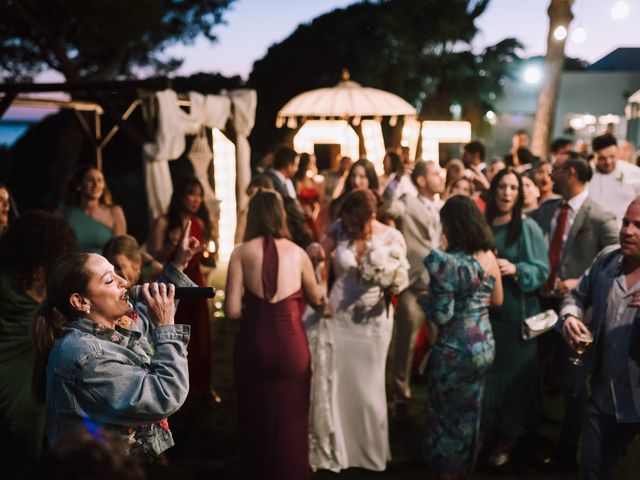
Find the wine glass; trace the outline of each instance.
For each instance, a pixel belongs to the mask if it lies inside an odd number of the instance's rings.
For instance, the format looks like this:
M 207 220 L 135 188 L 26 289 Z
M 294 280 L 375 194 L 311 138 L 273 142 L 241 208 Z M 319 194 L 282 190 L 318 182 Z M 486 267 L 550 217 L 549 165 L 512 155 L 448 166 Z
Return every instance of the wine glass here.
M 578 340 L 575 346 L 574 345 L 575 355 L 569 356 L 569 361 L 576 366 L 580 366 L 584 365 L 582 355 L 589 349 L 593 342 L 593 336 L 592 332 L 589 331 L 578 334 Z

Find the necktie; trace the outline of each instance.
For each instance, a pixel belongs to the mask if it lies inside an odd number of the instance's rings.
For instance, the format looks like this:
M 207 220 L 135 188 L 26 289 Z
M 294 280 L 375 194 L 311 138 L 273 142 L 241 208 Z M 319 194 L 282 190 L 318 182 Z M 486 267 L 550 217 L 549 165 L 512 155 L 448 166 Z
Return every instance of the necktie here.
M 549 250 L 549 258 L 551 270 L 549 278 L 545 287 L 545 291 L 552 291 L 554 288 L 556 278 L 563 245 L 563 238 L 566 227 L 569 207 L 568 203 L 563 203 L 560 208 L 560 209 L 553 238 Z

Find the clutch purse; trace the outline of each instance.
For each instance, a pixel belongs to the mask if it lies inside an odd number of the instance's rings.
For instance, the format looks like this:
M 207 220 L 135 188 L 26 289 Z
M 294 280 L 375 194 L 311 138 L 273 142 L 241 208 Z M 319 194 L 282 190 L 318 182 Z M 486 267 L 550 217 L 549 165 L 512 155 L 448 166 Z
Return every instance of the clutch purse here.
M 557 313 L 553 310 L 549 309 L 533 316 L 524 319 L 522 326 L 522 336 L 523 340 L 530 340 L 537 337 L 546 332 L 553 329 L 558 319 Z

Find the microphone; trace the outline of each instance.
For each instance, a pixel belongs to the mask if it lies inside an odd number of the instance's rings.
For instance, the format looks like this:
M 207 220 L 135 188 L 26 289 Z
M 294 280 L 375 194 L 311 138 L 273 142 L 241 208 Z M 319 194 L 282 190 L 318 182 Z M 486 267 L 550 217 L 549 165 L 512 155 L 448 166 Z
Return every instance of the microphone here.
M 175 299 L 188 298 L 214 298 L 216 291 L 214 287 L 210 287 L 175 287 Z M 144 296 L 142 292 L 142 285 L 135 285 L 128 290 L 128 299 L 130 303 L 134 304 L 138 302 L 144 302 Z

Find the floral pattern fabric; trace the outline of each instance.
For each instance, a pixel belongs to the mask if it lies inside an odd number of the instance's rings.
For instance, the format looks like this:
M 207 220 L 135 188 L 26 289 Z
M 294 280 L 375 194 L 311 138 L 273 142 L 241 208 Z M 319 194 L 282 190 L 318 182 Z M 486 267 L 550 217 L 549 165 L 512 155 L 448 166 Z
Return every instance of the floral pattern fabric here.
M 438 325 L 439 332 L 427 366 L 427 389 L 428 393 L 425 452 L 425 460 L 436 472 L 468 472 L 473 469 L 478 445 L 478 437 L 485 373 L 493 362 L 495 349 L 493 336 L 488 314 L 490 298 L 496 278 L 486 275 L 473 256 L 458 252 L 448 253 L 434 250 L 423 260 L 430 274 L 430 297 L 423 305 L 428 317 Z

